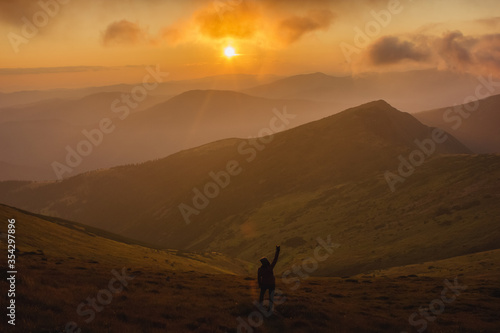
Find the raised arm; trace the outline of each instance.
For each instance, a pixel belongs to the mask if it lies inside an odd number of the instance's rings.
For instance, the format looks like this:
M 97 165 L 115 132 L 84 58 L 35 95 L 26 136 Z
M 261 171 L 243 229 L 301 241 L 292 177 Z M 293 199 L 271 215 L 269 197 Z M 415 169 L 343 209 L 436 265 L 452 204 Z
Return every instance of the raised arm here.
M 276 249 L 274 258 L 272 264 L 271 262 L 271 267 L 274 268 L 278 260 L 279 255 L 280 251 L 280 246 L 276 246 Z

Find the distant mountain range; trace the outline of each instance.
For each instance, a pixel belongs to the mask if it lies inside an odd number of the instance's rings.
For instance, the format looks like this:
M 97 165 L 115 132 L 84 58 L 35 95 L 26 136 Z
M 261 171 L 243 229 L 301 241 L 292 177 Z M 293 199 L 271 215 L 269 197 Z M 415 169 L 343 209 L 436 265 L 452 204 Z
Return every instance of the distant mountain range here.
M 376 101 L 260 139 L 226 139 L 183 151 L 155 161 L 86 173 L 58 182 L 0 182 L 0 202 L 36 212 L 66 218 L 168 248 L 223 252 L 245 260 L 256 261 L 263 247 L 281 243 L 289 249 L 282 259 L 286 265 L 306 256 L 316 244 L 317 235 L 323 235 L 341 246 L 317 273 L 331 275 L 354 274 L 365 271 L 446 258 L 497 248 L 500 236 L 494 216 L 499 216 L 498 195 L 500 187 L 500 155 L 471 155 L 470 150 L 448 133 L 444 142 L 434 144 L 436 149 L 421 161 L 392 193 L 384 176 L 387 171 L 396 173 L 402 160 L 410 160 L 419 147 L 417 143 L 432 140 L 435 130 L 424 125 L 409 114 L 398 111 L 383 101 Z
M 413 115 L 423 123 L 432 126 L 441 128 L 451 133 L 473 151 L 479 153 L 500 153 L 500 94 L 481 100 L 476 103 L 462 104 L 451 107 L 432 110 Z
M 271 82 L 280 78 L 278 76 L 268 75 L 261 76 L 242 74 L 228 74 L 189 80 L 170 80 L 159 84 L 150 94 L 157 96 L 171 97 L 187 91 L 200 89 L 207 90 L 240 90 Z M 133 88 L 143 82 L 139 82 L 136 84 L 121 84 L 98 87 L 93 87 L 74 89 L 59 89 L 45 90 L 23 91 L 8 93 L 0 93 L 0 108 L 10 107 L 31 104 L 46 100 L 57 99 L 79 99 L 90 95 L 104 93 L 130 93 Z
M 133 108 L 121 100 L 121 93 L 102 93 L 89 96 L 75 102 L 61 101 L 40 102 L 39 104 L 17 109 L 0 110 L 0 116 L 5 113 L 6 121 L 0 122 L 0 142 L 1 158 L 6 165 L 2 169 L 2 179 L 17 179 L 44 180 L 57 178 L 52 165 L 56 162 L 66 166 L 69 154 L 75 155 L 81 142 L 91 140 L 82 132 L 95 133 L 102 119 L 108 119 L 113 129 L 112 133 L 95 134 L 97 144 L 93 144 L 92 153 L 82 157 L 80 163 L 62 176 L 66 177 L 90 170 L 130 163 L 137 163 L 166 156 L 178 151 L 223 138 L 257 136 L 262 129 L 267 127 L 275 112 L 287 112 L 293 115 L 286 127 L 288 128 L 320 118 L 328 114 L 332 108 L 326 103 L 296 100 L 273 100 L 245 95 L 241 93 L 230 91 L 204 90 L 206 91 L 189 91 L 142 111 L 140 108 L 151 105 L 151 101 Z M 18 170 L 12 171 L 11 165 L 17 166 Z M 19 114 L 19 122 L 13 119 Z M 153 101 L 160 100 L 154 96 Z M 29 171 L 22 174 L 21 170 Z
M 336 111 L 351 107 L 374 100 L 382 99 L 401 110 L 412 113 L 433 108 L 449 106 L 461 102 L 466 97 L 473 93 L 479 83 L 478 78 L 468 74 L 463 74 L 434 70 L 420 70 L 416 71 L 387 73 L 370 73 L 353 76 L 340 77 L 317 73 L 292 76 L 259 86 L 244 90 L 248 94 L 261 97 L 286 99 L 291 98 L 297 98 L 310 100 L 335 102 Z
M 412 112 L 460 103 L 478 87 L 478 78 L 469 75 L 430 70 L 397 73 L 367 74 L 356 77 L 338 77 L 317 73 L 280 78 L 273 76 L 225 75 L 192 80 L 163 82 L 149 93 L 147 98 L 138 102 L 127 98 L 135 85 L 120 85 L 69 90 L 32 91 L 0 95 L 0 125 L 0 180 L 52 180 L 102 168 L 162 158 L 176 152 L 226 138 L 258 136 L 260 131 L 268 126 L 274 110 L 286 110 L 297 116 L 289 123 L 289 128 L 328 116 L 359 104 L 383 98 L 403 111 Z M 417 118 L 430 126 L 441 127 L 452 133 L 474 152 L 500 152 L 500 147 L 497 126 L 499 120 L 494 110 L 500 99 L 490 98 L 481 103 L 477 117 L 471 117 L 456 131 L 451 127 L 456 121 L 444 122 L 442 115 L 448 108 L 417 114 Z M 97 132 L 103 120 L 112 128 L 101 136 Z M 87 137 L 94 133 L 93 142 Z
M 103 92 L 93 94 L 77 99 L 57 99 L 45 100 L 25 105 L 9 107 L 0 109 L 0 123 L 25 122 L 43 120 L 60 120 L 73 125 L 78 125 L 85 126 L 99 122 L 110 111 L 113 100 L 120 99 L 123 93 L 119 92 Z M 159 96 L 151 96 L 142 102 L 132 111 L 135 112 L 144 110 L 168 99 L 167 97 Z

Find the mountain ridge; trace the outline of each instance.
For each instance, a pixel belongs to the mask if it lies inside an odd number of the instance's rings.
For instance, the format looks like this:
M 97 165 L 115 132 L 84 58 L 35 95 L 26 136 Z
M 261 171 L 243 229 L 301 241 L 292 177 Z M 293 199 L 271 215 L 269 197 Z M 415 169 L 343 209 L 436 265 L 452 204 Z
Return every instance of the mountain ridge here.
M 500 136 L 497 129 L 500 125 L 500 114 L 497 109 L 500 104 L 500 95 L 493 95 L 484 99 L 478 100 L 477 104 L 462 104 L 452 107 L 430 110 L 416 113 L 415 117 L 427 125 L 441 128 L 455 135 L 461 141 L 477 153 L 500 153 Z
M 89 114 L 85 105 L 80 103 L 79 109 L 86 112 L 76 114 L 75 120 L 68 112 L 51 111 L 43 117 L 56 113 L 60 114 L 60 118 L 34 119 L 12 123 L 1 123 L 0 127 L 4 128 L 0 136 L 5 161 L 11 164 L 27 166 L 42 170 L 35 175 L 35 180 L 46 180 L 46 175 L 51 175 L 54 180 L 56 175 L 51 166 L 54 161 L 64 163 L 68 156 L 67 146 L 76 150 L 76 145 L 88 139 L 82 131 L 95 133 L 103 120 L 109 119 L 114 125 L 111 135 L 103 135 L 98 146 L 93 148 L 91 154 L 82 159 L 82 163 L 70 170 L 74 174 L 100 168 L 132 163 L 138 163 L 166 156 L 180 150 L 193 147 L 216 140 L 239 135 L 249 136 L 258 134 L 261 129 L 267 127 L 271 119 L 275 116 L 274 111 L 286 109 L 297 116 L 288 125 L 293 127 L 330 113 L 329 105 L 314 102 L 294 100 L 274 100 L 250 96 L 237 92 L 227 91 L 201 90 L 186 93 L 141 111 L 139 103 L 129 105 L 120 99 L 121 93 L 103 93 L 97 96 L 85 97 L 83 101 L 98 98 L 102 107 L 93 109 Z M 43 153 L 24 154 L 27 151 L 39 151 L 39 146 L 46 147 Z M 40 121 L 51 122 L 37 127 Z M 18 172 L 6 179 L 20 176 Z M 145 107 L 158 100 L 153 98 Z M 117 95 L 117 99 L 106 100 Z M 90 125 L 88 119 L 95 119 Z M 121 152 L 126 146 L 126 154 Z
M 439 211 L 439 199 L 428 202 L 430 209 L 424 216 L 433 219 L 432 228 L 424 228 L 425 219 L 413 214 L 418 207 L 409 202 L 435 198 L 425 193 L 429 187 L 438 188 L 443 180 L 454 176 L 447 186 L 454 189 L 466 179 L 473 184 L 477 177 L 463 178 L 473 170 L 484 169 L 481 176 L 491 178 L 490 183 L 495 184 L 496 166 L 500 161 L 499 157 L 467 155 L 468 149 L 450 137 L 433 156 L 399 187 L 398 197 L 394 197 L 383 177 L 385 171 L 397 169 L 399 155 L 408 153 L 416 148 L 412 140 L 428 138 L 432 130 L 408 114 L 399 111 L 382 101 L 371 103 L 264 138 L 222 140 L 193 149 L 185 150 L 162 159 L 137 165 L 129 165 L 82 174 L 60 182 L 38 183 L 0 183 L 0 202 L 46 214 L 60 216 L 170 248 L 201 251 L 205 250 L 236 254 L 243 260 L 254 261 L 260 247 L 269 242 L 296 244 L 283 259 L 286 263 L 304 255 L 307 248 L 315 245 L 316 235 L 337 235 L 342 257 L 328 261 L 318 275 L 354 274 L 369 269 L 386 268 L 389 263 L 410 264 L 423 259 L 441 259 L 445 256 L 470 253 L 474 247 L 478 250 L 489 250 L 498 235 L 492 229 L 489 236 L 492 240 L 477 248 L 475 231 L 464 234 L 451 241 L 450 251 L 437 254 L 432 250 L 418 250 L 417 239 L 446 226 L 445 215 L 434 215 L 434 210 Z M 468 203 L 485 200 L 484 214 L 492 214 L 494 197 L 474 199 L 487 184 L 479 183 L 476 189 L 453 200 L 462 203 L 467 213 L 476 209 Z M 205 207 L 193 205 L 194 196 L 205 191 L 207 184 L 218 178 L 220 184 L 229 183 L 212 196 Z M 400 210 L 409 205 L 410 215 L 403 214 L 418 232 L 412 235 L 394 220 L 392 202 Z M 389 224 L 407 236 L 409 245 L 387 246 L 387 242 L 394 241 Z M 198 211 L 187 225 L 180 208 L 183 203 Z M 470 226 L 483 225 L 477 230 L 491 230 L 491 222 L 482 217 Z M 388 135 L 385 129 L 399 123 L 402 130 L 396 135 Z M 446 228 L 465 228 L 463 219 Z M 470 245 L 464 250 L 458 242 L 467 238 Z M 463 214 L 460 209 L 448 208 L 453 216 Z M 228 181 L 223 175 L 229 167 L 233 173 Z M 363 252 L 370 247 L 378 249 L 375 255 Z M 349 262 L 353 256 L 364 255 L 354 264 Z M 406 254 L 397 259 L 394 253 L 403 249 Z M 442 166 L 455 164 L 452 174 Z M 353 239 L 362 246 L 353 250 Z M 443 198 L 452 196 L 438 192 Z M 365 237 L 358 230 L 366 230 Z
M 400 109 L 413 113 L 432 108 L 451 105 L 474 90 L 479 82 L 474 76 L 446 71 L 430 70 L 415 70 L 407 72 L 367 73 L 351 76 L 333 76 L 321 73 L 303 74 L 292 76 L 259 86 L 243 90 L 252 95 L 273 98 L 287 98 L 293 97 L 317 101 L 327 101 L 334 102 L 338 111 L 377 99 L 383 99 Z

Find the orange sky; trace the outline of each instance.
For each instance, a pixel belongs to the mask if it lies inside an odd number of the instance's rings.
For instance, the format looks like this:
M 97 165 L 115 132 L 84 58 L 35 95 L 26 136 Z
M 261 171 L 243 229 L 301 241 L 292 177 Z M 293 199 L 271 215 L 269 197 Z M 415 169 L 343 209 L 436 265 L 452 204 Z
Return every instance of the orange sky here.
M 35 0 L 0 0 L 0 28 L 4 37 L 0 39 L 0 91 L 86 86 L 136 82 L 141 80 L 145 66 L 159 64 L 163 70 L 170 73 L 170 79 L 183 79 L 230 73 L 270 74 L 285 75 L 319 71 L 331 74 L 355 74 L 367 71 L 384 71 L 423 68 L 436 68 L 477 73 L 500 73 L 500 18 L 493 15 L 500 12 L 500 3 L 496 0 L 445 0 L 441 1 L 413 0 L 373 0 L 359 1 L 337 0 L 213 0 L 170 1 L 166 0 L 43 0 L 45 9 Z M 233 45 L 238 55 L 229 59 L 222 54 L 226 45 Z

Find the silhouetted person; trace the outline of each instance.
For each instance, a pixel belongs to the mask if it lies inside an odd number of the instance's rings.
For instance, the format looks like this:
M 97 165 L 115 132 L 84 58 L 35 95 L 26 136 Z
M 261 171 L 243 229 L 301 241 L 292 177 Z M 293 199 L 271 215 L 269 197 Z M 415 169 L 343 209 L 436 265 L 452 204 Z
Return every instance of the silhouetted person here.
M 279 255 L 280 251 L 280 246 L 276 246 L 276 250 L 273 262 L 271 264 L 268 259 L 264 257 L 259 261 L 263 264 L 258 270 L 258 282 L 260 290 L 260 296 L 259 301 L 262 305 L 264 296 L 267 290 L 269 290 L 269 310 L 273 311 L 273 300 L 275 289 L 275 279 L 274 275 L 273 270 L 278 260 Z

